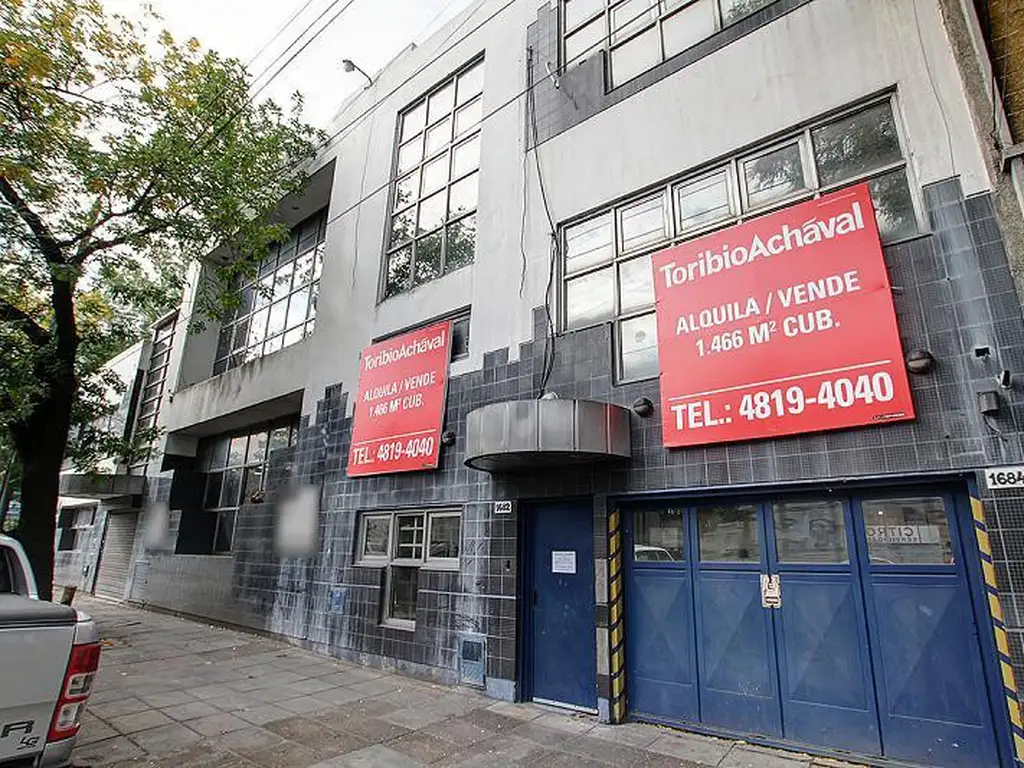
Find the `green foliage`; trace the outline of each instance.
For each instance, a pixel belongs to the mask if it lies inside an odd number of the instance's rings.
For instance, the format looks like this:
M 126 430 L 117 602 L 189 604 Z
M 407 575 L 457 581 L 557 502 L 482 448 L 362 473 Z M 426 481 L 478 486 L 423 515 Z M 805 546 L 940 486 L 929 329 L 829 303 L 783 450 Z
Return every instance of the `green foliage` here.
M 0 432 L 10 431 L 22 457 L 29 446 L 29 426 L 42 415 L 58 389 L 70 386 L 76 395 L 71 419 L 78 427 L 73 445 L 87 463 L 113 447 L 99 426 L 108 414 L 111 381 L 103 379 L 102 364 L 132 343 L 153 321 L 177 303 L 191 263 L 207 263 L 195 301 L 198 312 L 216 316 L 235 300 L 228 288 L 242 275 L 251 274 L 269 244 L 288 232 L 270 216 L 282 197 L 302 187 L 305 162 L 311 159 L 323 134 L 301 122 L 301 98 L 296 94 L 287 110 L 270 101 L 249 104 L 248 73 L 238 61 L 202 49 L 197 40 L 178 41 L 152 27 L 160 20 L 150 12 L 139 22 L 106 13 L 98 0 L 3 0 L 0 4 Z

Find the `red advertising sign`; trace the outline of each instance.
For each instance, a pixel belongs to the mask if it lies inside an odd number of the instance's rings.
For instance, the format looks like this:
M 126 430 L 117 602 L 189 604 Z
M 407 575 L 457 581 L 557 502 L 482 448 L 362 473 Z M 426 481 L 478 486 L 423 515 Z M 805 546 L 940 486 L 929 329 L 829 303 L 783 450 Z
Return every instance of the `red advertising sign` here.
M 664 445 L 674 447 L 760 438 L 912 419 L 914 414 L 884 260 L 867 185 L 863 183 L 688 242 L 653 256 L 656 299 Z
M 351 477 L 437 468 L 444 410 L 451 339 L 450 322 L 443 322 L 369 346 L 362 351 L 358 398 L 355 405 L 351 445 L 347 473 Z

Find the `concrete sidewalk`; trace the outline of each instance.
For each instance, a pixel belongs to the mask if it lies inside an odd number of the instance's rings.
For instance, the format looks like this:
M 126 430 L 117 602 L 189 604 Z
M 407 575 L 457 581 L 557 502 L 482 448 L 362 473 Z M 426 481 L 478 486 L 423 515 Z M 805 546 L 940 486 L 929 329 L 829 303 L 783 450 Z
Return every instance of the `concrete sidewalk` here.
M 139 766 L 249 768 L 392 766 L 620 766 L 717 766 L 721 768 L 804 768 L 847 764 L 639 724 L 606 726 L 589 716 L 568 714 L 532 705 L 497 702 L 471 690 L 441 686 L 333 660 L 269 639 L 84 597 L 75 604 L 95 617 L 105 644 L 100 672 L 74 757 L 76 766 Z

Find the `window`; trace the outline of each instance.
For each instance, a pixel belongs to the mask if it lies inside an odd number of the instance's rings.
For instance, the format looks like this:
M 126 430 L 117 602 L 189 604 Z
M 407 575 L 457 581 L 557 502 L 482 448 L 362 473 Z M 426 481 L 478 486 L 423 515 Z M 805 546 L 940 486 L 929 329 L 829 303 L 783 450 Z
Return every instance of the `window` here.
M 94 523 L 96 506 L 61 509 L 58 519 L 58 551 L 72 551 L 82 547 L 88 534 Z
M 357 565 L 386 567 L 384 597 L 382 601 L 382 621 L 411 629 L 415 621 L 418 591 L 419 571 L 421 567 L 458 570 L 461 547 L 461 512 L 446 510 L 442 511 L 406 511 L 364 514 L 361 518 L 356 557 Z
M 654 377 L 659 374 L 651 253 L 761 213 L 865 180 L 869 186 L 882 242 L 887 243 L 919 234 L 919 220 L 890 98 L 835 118 L 812 125 L 770 145 L 740 154 L 716 167 L 672 181 L 660 189 L 626 201 L 563 230 L 563 327 L 572 330 L 611 320 L 616 322 L 617 377 L 622 382 Z
M 211 438 L 200 442 L 198 457 L 202 495 L 199 512 L 192 521 L 184 522 L 179 533 L 177 552 L 185 554 L 220 554 L 231 552 L 239 508 L 246 504 L 259 502 L 265 490 L 269 461 L 274 452 L 293 445 L 296 435 L 294 426 L 286 424 L 258 429 L 244 434 Z
M 408 328 L 373 339 L 374 344 L 419 328 L 423 328 L 448 319 L 451 324 L 451 337 L 450 362 L 468 358 L 469 351 L 470 311 L 466 308 L 450 315 L 436 318 L 413 328 Z
M 387 298 L 473 263 L 476 247 L 476 217 L 480 156 L 480 122 L 482 118 L 483 63 L 481 59 L 440 84 L 400 114 L 392 189 L 390 223 L 387 234 L 383 298 Z
M 222 323 L 213 370 L 215 375 L 296 343 L 312 333 L 314 328 L 326 233 L 327 211 L 323 209 L 294 227 L 286 241 L 271 246 L 268 255 L 260 264 L 257 275 L 240 288 L 240 305 Z
M 156 429 L 161 399 L 165 388 L 177 316 L 155 328 L 149 362 L 143 381 L 143 387 L 139 400 L 135 426 L 136 435 Z M 143 474 L 149 458 L 144 455 L 130 465 L 129 474 Z
M 573 67 L 603 48 L 609 52 L 611 87 L 618 87 L 661 62 L 678 54 L 725 27 L 770 4 L 773 0 L 562 0 L 563 67 Z

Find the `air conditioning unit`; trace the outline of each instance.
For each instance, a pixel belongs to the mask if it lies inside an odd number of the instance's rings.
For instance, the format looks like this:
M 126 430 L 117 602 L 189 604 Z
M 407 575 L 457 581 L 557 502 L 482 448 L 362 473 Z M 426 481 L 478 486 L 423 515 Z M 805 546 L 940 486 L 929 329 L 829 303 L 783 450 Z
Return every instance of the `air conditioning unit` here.
M 484 636 L 478 634 L 458 633 L 457 640 L 458 677 L 460 683 L 484 688 L 486 649 L 486 640 Z

